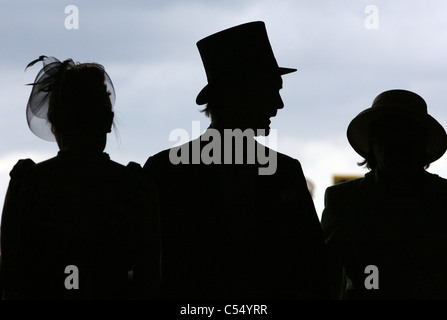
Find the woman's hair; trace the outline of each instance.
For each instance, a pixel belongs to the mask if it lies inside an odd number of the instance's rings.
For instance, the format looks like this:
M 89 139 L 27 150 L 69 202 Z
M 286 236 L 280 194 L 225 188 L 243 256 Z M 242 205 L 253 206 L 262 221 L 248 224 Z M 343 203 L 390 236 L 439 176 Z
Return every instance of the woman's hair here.
M 363 161 L 357 163 L 359 167 L 360 166 L 363 166 L 370 170 L 376 169 L 377 167 L 377 161 L 374 156 L 373 154 L 366 156 Z M 428 169 L 430 165 L 430 163 L 427 157 L 426 156 L 421 165 L 424 169 Z
M 357 163 L 358 166 L 363 166 L 370 170 L 372 170 L 376 168 L 377 166 L 377 162 L 373 155 L 371 156 L 369 156 L 365 157 L 363 161 Z
M 109 132 L 113 123 L 113 114 L 110 96 L 105 83 L 105 71 L 102 65 L 94 63 L 84 63 L 74 65 L 65 69 L 53 89 L 50 96 L 48 108 L 48 120 L 51 124 L 51 128 L 54 134 L 64 134 L 69 132 L 86 131 L 100 131 Z

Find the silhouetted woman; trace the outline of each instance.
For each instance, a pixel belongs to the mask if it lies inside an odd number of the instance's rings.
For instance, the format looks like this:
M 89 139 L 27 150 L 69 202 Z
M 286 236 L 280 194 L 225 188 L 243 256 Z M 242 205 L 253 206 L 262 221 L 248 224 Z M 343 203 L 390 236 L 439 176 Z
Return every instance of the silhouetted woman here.
M 349 299 L 447 299 L 447 181 L 437 175 L 428 173 L 425 169 L 445 153 L 447 146 L 446 132 L 440 124 L 427 113 L 427 106 L 423 98 L 412 92 L 404 90 L 389 90 L 378 95 L 370 108 L 365 110 L 352 120 L 347 131 L 348 140 L 355 151 L 366 159 L 361 163 L 371 170 L 362 178 L 338 184 L 327 189 L 325 197 L 325 207 L 322 217 L 322 224 L 332 264 L 333 297 Z
M 114 116 L 113 107 L 115 95 L 111 80 L 101 65 L 94 63 L 78 64 L 69 59 L 62 62 L 52 57 L 42 56 L 27 66 L 42 60 L 44 66 L 37 76 L 27 106 L 27 118 L 30 129 L 41 138 L 52 141 L 56 140 L 60 150 L 54 158 L 36 164 L 30 159 L 20 160 L 10 173 L 11 178 L 4 205 L 1 228 L 2 272 L 5 299 L 109 299 L 148 298 L 157 285 L 159 258 L 158 209 L 154 188 L 141 178 L 141 166 L 131 162 L 127 167 L 112 161 L 104 151 L 107 135 L 111 131 Z

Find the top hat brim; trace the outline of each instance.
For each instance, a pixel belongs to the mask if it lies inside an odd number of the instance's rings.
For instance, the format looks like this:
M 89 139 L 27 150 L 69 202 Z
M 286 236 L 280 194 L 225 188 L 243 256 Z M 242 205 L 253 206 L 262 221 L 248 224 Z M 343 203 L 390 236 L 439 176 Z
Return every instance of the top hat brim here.
M 370 108 L 363 111 L 352 120 L 347 129 L 347 137 L 350 144 L 359 155 L 366 158 L 371 154 L 370 145 L 370 129 L 373 122 L 380 119 L 392 116 L 405 117 L 413 120 L 422 125 L 426 133 L 425 142 L 425 146 L 428 158 L 431 163 L 441 158 L 447 149 L 447 135 L 445 130 L 441 124 L 438 121 L 428 114 L 420 115 L 406 114 L 404 115 L 397 110 L 390 110 L 386 108 L 380 108 L 372 109 Z
M 208 83 L 199 93 L 197 96 L 196 100 L 196 104 L 198 105 L 202 105 L 207 103 L 208 101 L 210 90 L 210 86 Z M 291 73 L 296 71 L 298 70 L 293 68 L 277 67 L 278 75 L 283 75 Z

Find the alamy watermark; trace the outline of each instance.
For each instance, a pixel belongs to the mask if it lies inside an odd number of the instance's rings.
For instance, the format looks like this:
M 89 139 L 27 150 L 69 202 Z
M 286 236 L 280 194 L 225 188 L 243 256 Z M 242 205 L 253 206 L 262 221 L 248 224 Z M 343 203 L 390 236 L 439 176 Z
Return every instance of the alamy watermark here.
M 364 13 L 369 15 L 364 19 L 364 25 L 366 29 L 371 30 L 378 30 L 379 28 L 379 10 L 377 6 L 375 5 L 369 5 L 365 7 L 364 12 Z
M 67 265 L 64 272 L 67 274 L 69 274 L 66 278 L 64 282 L 65 287 L 67 290 L 78 289 L 79 289 L 79 271 L 76 265 Z
M 365 278 L 364 285 L 367 290 L 375 289 L 379 289 L 379 271 L 377 266 L 373 265 L 369 265 L 365 267 L 365 274 L 370 274 Z
M 170 162 L 175 165 L 182 164 L 255 164 L 259 164 L 258 175 L 271 175 L 275 173 L 277 168 L 277 153 L 270 148 L 276 149 L 277 139 L 277 131 L 271 128 L 267 137 L 264 129 L 255 130 L 251 129 L 224 129 L 222 133 L 216 129 L 209 128 L 198 138 L 189 143 L 192 137 L 200 135 L 200 121 L 192 121 L 192 135 L 189 134 L 187 130 L 179 128 L 172 130 L 169 136 L 169 141 L 177 141 L 177 144 L 170 150 L 169 155 Z M 265 136 L 265 140 L 267 147 L 255 140 L 256 136 Z
M 64 12 L 69 15 L 67 15 L 64 22 L 65 28 L 69 30 L 74 29 L 79 29 L 79 10 L 77 6 L 73 5 L 68 5 L 67 7 L 66 5 Z

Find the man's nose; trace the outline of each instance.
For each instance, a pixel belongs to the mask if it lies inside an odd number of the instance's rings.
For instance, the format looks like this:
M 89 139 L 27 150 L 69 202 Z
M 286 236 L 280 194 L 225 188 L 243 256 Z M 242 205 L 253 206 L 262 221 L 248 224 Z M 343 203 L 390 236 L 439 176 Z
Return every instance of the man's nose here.
M 276 104 L 277 109 L 281 109 L 284 108 L 284 104 L 282 99 L 280 95 L 278 93 L 278 97 L 277 101 L 278 100 Z

